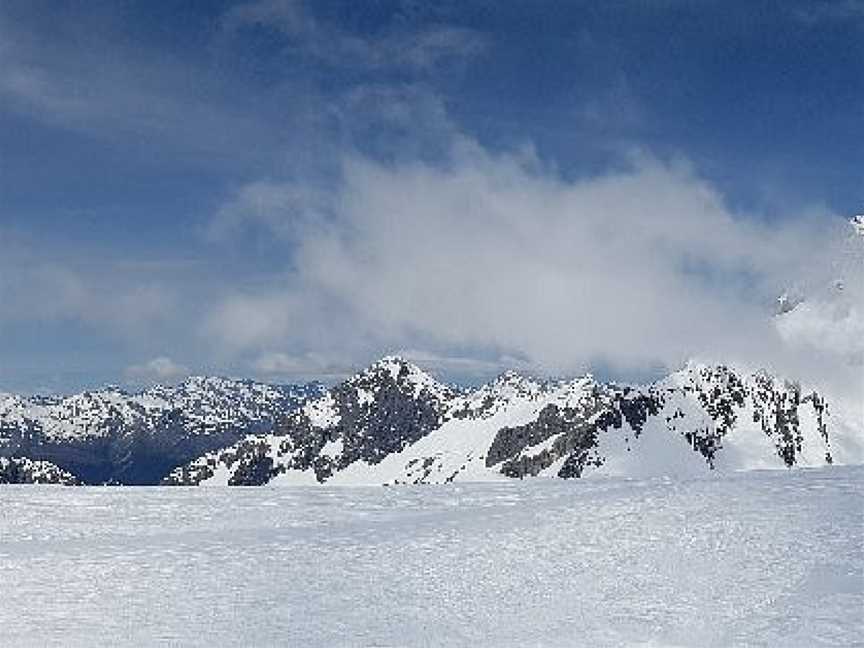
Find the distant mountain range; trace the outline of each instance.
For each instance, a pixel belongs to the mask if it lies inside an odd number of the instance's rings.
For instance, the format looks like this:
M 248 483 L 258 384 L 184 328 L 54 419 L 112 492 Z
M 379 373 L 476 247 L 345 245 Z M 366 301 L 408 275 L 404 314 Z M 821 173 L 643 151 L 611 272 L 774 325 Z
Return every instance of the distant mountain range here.
M 157 484 L 171 470 L 207 452 L 230 445 L 251 433 L 268 431 L 279 418 L 308 399 L 325 393 L 322 385 L 278 386 L 208 377 L 193 377 L 174 387 L 156 387 L 137 393 L 130 393 L 114 387 L 63 397 L 26 397 L 0 393 L 0 456 L 25 458 L 53 464 L 85 483 Z M 29 473 L 18 471 L 20 482 Z
M 175 387 L 158 387 L 135 394 L 112 388 L 59 398 L 0 395 L 0 483 L 173 484 L 392 484 L 596 475 L 702 474 L 709 471 L 864 462 L 863 422 L 845 419 L 822 394 L 762 372 L 744 373 L 725 366 L 692 364 L 656 383 L 638 386 L 601 382 L 589 376 L 569 381 L 538 381 L 511 371 L 480 387 L 466 390 L 442 384 L 411 362 L 389 356 L 327 391 L 322 385 L 276 386 L 217 378 L 192 378 Z

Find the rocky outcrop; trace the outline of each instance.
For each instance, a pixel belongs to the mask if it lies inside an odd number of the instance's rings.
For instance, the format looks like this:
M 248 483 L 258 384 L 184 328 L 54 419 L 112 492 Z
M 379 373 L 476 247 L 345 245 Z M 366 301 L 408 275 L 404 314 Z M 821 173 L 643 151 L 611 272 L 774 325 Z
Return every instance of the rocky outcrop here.
M 36 461 L 23 457 L 0 457 L 0 484 L 43 484 L 66 485 L 80 485 L 81 481 L 72 474 L 47 461 Z

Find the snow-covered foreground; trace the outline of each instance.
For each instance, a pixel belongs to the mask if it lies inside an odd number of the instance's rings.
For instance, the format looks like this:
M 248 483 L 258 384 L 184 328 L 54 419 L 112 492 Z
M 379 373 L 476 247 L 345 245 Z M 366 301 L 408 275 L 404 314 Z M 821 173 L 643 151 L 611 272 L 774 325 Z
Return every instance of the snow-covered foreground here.
M 3 645 L 471 646 L 786 646 L 861 646 L 864 628 L 864 467 L 745 473 L 683 481 L 663 479 L 528 480 L 521 482 L 385 488 L 77 488 L 14 486 L 0 488 L 0 625 Z

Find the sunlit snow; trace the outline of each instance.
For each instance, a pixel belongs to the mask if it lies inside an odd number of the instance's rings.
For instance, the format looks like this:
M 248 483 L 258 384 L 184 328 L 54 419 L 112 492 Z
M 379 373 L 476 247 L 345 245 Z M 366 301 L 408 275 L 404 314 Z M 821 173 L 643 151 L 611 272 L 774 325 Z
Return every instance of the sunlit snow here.
M 13 486 L 0 488 L 0 621 L 3 645 L 364 646 L 853 646 L 864 638 L 864 467 L 738 473 L 684 480 L 650 479 L 537 480 L 380 488 L 87 488 Z

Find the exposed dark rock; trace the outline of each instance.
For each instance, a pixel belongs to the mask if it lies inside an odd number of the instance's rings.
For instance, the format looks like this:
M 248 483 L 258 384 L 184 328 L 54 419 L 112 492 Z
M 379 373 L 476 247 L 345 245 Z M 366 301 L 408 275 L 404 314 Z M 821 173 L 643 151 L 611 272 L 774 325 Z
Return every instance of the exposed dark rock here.
M 535 421 L 518 427 L 504 428 L 498 432 L 487 454 L 486 463 L 488 468 L 502 462 L 500 472 L 511 477 L 534 476 L 560 459 L 566 458 L 558 474 L 563 478 L 579 477 L 586 465 L 602 466 L 603 459 L 595 452 L 599 434 L 610 429 L 620 429 L 626 420 L 637 438 L 649 416 L 658 414 L 662 405 L 662 397 L 656 392 L 640 393 L 628 387 L 594 387 L 590 396 L 577 408 L 561 408 L 554 404 L 544 407 Z M 529 448 L 554 438 L 550 445 L 533 455 L 528 452 Z

